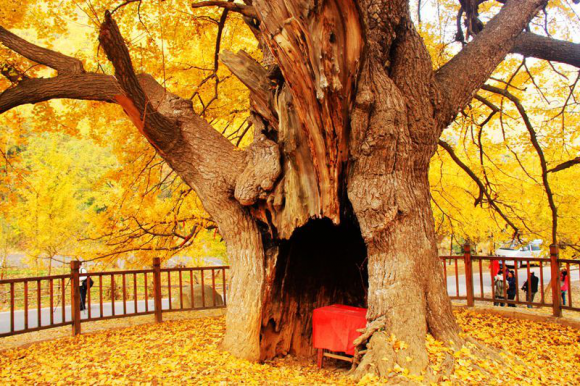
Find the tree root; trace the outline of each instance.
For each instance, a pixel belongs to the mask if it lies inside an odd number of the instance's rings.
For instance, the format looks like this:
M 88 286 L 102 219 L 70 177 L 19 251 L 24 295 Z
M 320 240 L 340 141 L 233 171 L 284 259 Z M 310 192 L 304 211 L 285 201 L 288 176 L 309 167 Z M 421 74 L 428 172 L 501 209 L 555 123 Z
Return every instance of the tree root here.
M 386 322 L 386 317 L 382 316 L 370 323 L 366 328 L 358 330 L 357 331 L 363 334 L 353 341 L 355 348 L 355 354 L 353 360 L 353 367 L 357 365 L 361 360 L 363 356 L 367 351 L 366 347 L 367 343 L 373 334 L 377 331 L 385 328 Z
M 419 350 L 410 350 L 407 344 L 396 339 L 396 337 L 388 332 L 385 317 L 380 317 L 372 322 L 364 329 L 358 331 L 363 334 L 354 341 L 355 353 L 351 375 L 355 380 L 359 380 L 368 374 L 375 376 L 394 384 L 411 384 L 423 379 L 428 363 L 426 352 L 423 358 L 417 354 Z
M 433 367 L 435 363 L 429 361 L 426 347 L 409 347 L 403 342 L 397 340 L 393 335 L 389 333 L 385 318 L 381 317 L 370 323 L 365 329 L 359 330 L 362 334 L 354 341 L 355 351 L 352 368 L 350 373 L 353 378 L 358 381 L 368 374 L 375 377 L 379 377 L 383 381 L 396 384 L 437 383 L 451 379 L 457 367 L 468 366 L 470 370 L 481 372 L 482 376 L 493 376 L 493 368 L 508 366 L 507 361 L 500 355 L 501 351 L 486 345 L 470 337 L 460 337 L 459 334 L 454 334 L 454 340 L 447 339 L 447 346 L 444 358 L 437 361 L 437 366 Z M 481 360 L 486 360 L 494 364 L 490 366 L 481 365 Z M 419 353 L 423 350 L 427 360 L 423 361 Z
M 478 341 L 471 337 L 466 337 L 465 340 L 470 343 L 473 344 L 482 355 L 482 356 L 486 356 L 491 359 L 498 362 L 504 362 L 503 358 L 500 356 L 501 350 L 496 349 L 488 346 Z

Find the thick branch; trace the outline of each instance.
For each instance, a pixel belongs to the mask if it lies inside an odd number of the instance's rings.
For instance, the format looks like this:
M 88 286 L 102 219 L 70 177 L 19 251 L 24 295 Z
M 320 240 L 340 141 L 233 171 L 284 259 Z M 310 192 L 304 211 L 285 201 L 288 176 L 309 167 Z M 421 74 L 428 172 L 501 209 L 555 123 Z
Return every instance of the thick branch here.
M 198 8 L 211 6 L 215 6 L 223 8 L 229 11 L 236 12 L 248 17 L 255 19 L 258 17 L 254 7 L 246 5 L 234 3 L 223 1 L 205 1 L 201 2 L 192 4 L 192 8 Z
M 540 8 L 545 4 L 545 0 L 523 0 L 519 1 L 508 1 L 499 13 L 487 23 L 485 29 L 481 32 L 457 55 L 437 71 L 436 78 L 444 95 L 443 101 L 444 105 L 439 116 L 439 121 L 443 128 L 450 123 L 457 112 L 467 105 L 475 93 L 484 83 L 499 64 L 511 50 L 517 37 Z
M 61 98 L 115 102 L 115 95 L 119 95 L 119 87 L 114 77 L 109 75 L 89 73 L 77 74 L 61 75 L 53 78 L 30 79 L 22 81 L 15 87 L 7 89 L 0 94 L 0 114 L 20 105 L 37 103 L 53 99 Z
M 61 74 L 71 74 L 84 72 L 83 65 L 80 60 L 62 54 L 33 44 L 19 37 L 11 32 L 0 26 L 0 42 L 10 49 L 32 61 L 47 66 L 56 70 Z
M 179 128 L 176 122 L 169 119 L 160 113 L 152 106 L 139 82 L 134 70 L 129 53 L 116 23 L 112 18 L 110 12 L 105 12 L 105 19 L 100 30 L 99 39 L 108 57 L 115 69 L 115 75 L 126 98 L 117 97 L 118 102 L 122 105 L 129 116 L 137 127 L 156 149 L 166 155 L 171 149 L 178 138 Z
M 468 166 L 460 160 L 453 150 L 449 144 L 442 140 L 439 140 L 438 144 L 447 151 L 450 156 L 457 165 L 469 175 L 472 180 L 476 183 L 480 191 L 480 195 L 484 194 L 489 204 L 515 232 L 515 234 L 519 234 L 519 229 L 515 225 L 503 212 L 498 206 L 493 198 L 492 198 L 482 182 Z
M 172 168 L 190 187 L 194 187 L 209 212 L 216 218 L 224 219 L 228 215 L 223 213 L 224 196 L 229 199 L 237 178 L 243 172 L 247 162 L 247 152 L 236 151 L 234 146 L 207 123 L 194 113 L 191 101 L 179 97 L 169 92 L 151 76 L 146 74 L 135 75 L 127 48 L 124 43 L 117 26 L 108 13 L 101 29 L 100 40 L 115 69 L 116 76 L 90 73 L 62 73 L 53 78 L 43 79 L 26 79 L 0 93 L 0 114 L 20 105 L 40 102 L 58 98 L 106 101 L 120 104 L 140 131 L 159 152 Z M 31 45 L 25 42 L 26 48 Z
M 511 52 L 520 54 L 527 57 L 533 57 L 550 61 L 554 61 L 571 65 L 580 68 L 580 44 L 555 39 L 527 32 L 520 35 L 516 40 L 515 44 Z
M 556 172 L 567 169 L 577 164 L 580 164 L 580 157 L 577 157 L 573 159 L 562 163 L 548 170 L 547 169 L 547 173 Z

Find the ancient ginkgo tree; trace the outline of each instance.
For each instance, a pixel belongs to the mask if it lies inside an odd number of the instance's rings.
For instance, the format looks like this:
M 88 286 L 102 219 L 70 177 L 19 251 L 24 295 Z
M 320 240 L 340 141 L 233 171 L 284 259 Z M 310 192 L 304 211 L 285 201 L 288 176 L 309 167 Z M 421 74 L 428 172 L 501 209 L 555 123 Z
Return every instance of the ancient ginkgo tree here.
M 254 128 L 254 142 L 244 150 L 236 147 L 196 113 L 190 100 L 171 93 L 148 74 L 136 74 L 129 51 L 113 17 L 107 12 L 98 38 L 115 70 L 115 75 L 86 72 L 81 61 L 31 43 L 0 27 L 0 41 L 16 54 L 57 71 L 57 76 L 46 78 L 14 77 L 13 86 L 0 93 L 0 114 L 20 105 L 60 98 L 100 101 L 120 104 L 139 131 L 186 184 L 195 190 L 226 242 L 232 270 L 224 348 L 244 359 L 262 360 L 289 353 L 306 356 L 312 353 L 310 337 L 312 309 L 334 303 L 368 307 L 369 327 L 361 344 L 367 347 L 358 363 L 358 373 L 387 374 L 396 362 L 418 373 L 429 365 L 424 338 L 429 331 L 435 338 L 458 345 L 463 342 L 453 316 L 438 258 L 431 210 L 428 169 L 442 132 L 484 84 L 496 67 L 509 52 L 576 65 L 580 64 L 580 54 L 577 45 L 525 32 L 527 25 L 548 2 L 544 0 L 507 0 L 495 16 L 484 25 L 478 18 L 478 8 L 484 1 L 459 1 L 470 41 L 446 64 L 434 72 L 432 60 L 412 20 L 407 0 L 246 0 L 242 3 L 227 1 L 195 2 L 194 8 L 212 6 L 241 14 L 258 41 L 265 58 L 261 64 L 245 53 L 221 52 L 220 60 L 250 89 L 251 120 Z M 389 341 L 392 335 L 409 345 L 403 353 L 395 351 Z

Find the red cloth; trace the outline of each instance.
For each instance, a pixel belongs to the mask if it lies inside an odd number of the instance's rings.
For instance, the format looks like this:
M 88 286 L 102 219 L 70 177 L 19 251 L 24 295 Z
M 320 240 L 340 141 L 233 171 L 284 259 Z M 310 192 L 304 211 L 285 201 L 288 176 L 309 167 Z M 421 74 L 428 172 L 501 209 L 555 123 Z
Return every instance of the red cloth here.
M 562 273 L 560 276 L 560 280 L 562 285 L 561 286 L 561 291 L 568 291 L 569 289 L 569 275 L 566 275 L 565 279 L 564 280 Z
M 492 259 L 491 264 L 492 277 L 495 277 L 498 273 L 500 269 L 499 262 L 498 260 L 493 260 Z
M 362 334 L 355 330 L 366 328 L 366 317 L 367 309 L 335 304 L 330 306 L 315 309 L 313 312 L 313 342 L 314 348 L 321 349 L 325 349 L 337 352 L 343 352 L 349 355 L 354 355 L 354 348 L 353 341 Z

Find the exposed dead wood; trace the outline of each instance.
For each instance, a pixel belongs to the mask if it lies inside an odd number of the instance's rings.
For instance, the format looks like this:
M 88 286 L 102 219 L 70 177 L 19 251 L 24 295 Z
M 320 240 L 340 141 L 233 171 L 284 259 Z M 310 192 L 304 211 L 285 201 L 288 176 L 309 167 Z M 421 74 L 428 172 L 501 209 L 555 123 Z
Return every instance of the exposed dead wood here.
M 358 306 L 365 306 L 366 281 L 365 252 L 364 244 L 355 225 L 347 222 L 335 227 L 329 219 L 311 221 L 294 233 L 290 240 L 281 242 L 267 250 L 266 276 L 261 338 L 261 359 L 268 359 L 290 353 L 297 356 L 306 357 L 314 354 L 311 337 L 312 325 L 312 313 L 315 308 L 337 303 Z
M 261 116 L 274 128 L 278 129 L 278 121 L 276 109 L 273 101 L 275 84 L 268 78 L 268 72 L 260 64 L 244 51 L 240 51 L 235 54 L 225 49 L 220 55 L 220 59 L 230 70 L 252 93 L 250 100 L 252 109 Z
M 362 45 L 362 38 L 358 12 L 353 2 L 346 0 L 334 0 L 323 2 L 302 2 L 296 1 L 276 2 L 256 0 L 253 5 L 257 12 L 263 39 L 276 59 L 283 76 L 289 95 L 278 95 L 278 117 L 291 102 L 291 115 L 285 122 L 298 126 L 290 128 L 279 127 L 279 135 L 285 138 L 296 137 L 289 132 L 305 131 L 307 140 L 297 146 L 308 146 L 310 152 L 308 169 L 313 169 L 317 189 L 312 189 L 310 177 L 303 189 L 285 189 L 284 195 L 295 194 L 302 190 L 315 197 L 309 199 L 319 200 L 316 217 L 326 216 L 338 224 L 340 215 L 340 193 L 343 188 L 341 179 L 348 153 L 346 148 L 348 120 L 348 111 L 352 102 L 352 93 L 356 78 Z M 291 182 L 285 180 L 285 185 L 289 183 L 304 184 L 299 180 Z M 302 218 L 309 215 L 303 210 Z M 283 154 L 292 154 L 283 150 Z M 295 199 L 287 197 L 290 201 Z

